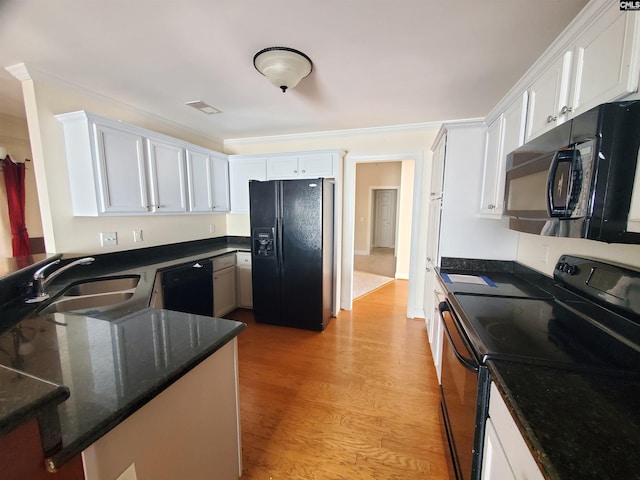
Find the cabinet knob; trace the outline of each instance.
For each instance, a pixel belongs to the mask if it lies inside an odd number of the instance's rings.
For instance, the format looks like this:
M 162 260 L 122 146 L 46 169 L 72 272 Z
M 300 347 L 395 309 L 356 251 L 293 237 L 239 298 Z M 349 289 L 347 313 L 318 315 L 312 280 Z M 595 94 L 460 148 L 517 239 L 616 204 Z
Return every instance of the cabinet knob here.
M 557 120 L 557 117 L 550 115 L 547 118 L 547 123 L 551 123 Z
M 488 207 L 488 209 L 495 209 L 495 205 L 491 204 L 489 204 Z
M 295 170 L 292 172 L 297 174 L 298 172 L 299 171 Z
M 562 115 L 566 114 L 573 111 L 572 107 L 569 107 L 565 105 L 565 107 L 564 105 L 560 111 L 561 116 Z
M 306 170 L 302 170 L 302 173 L 306 173 Z

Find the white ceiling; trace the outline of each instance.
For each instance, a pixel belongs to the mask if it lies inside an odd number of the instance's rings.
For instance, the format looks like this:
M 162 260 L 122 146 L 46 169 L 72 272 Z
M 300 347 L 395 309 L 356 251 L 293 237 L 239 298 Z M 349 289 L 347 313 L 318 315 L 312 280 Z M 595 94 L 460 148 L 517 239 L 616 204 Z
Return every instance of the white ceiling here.
M 0 67 L 21 63 L 60 79 L 178 123 L 215 139 L 223 139 L 409 124 L 485 116 L 584 6 L 585 0 L 73 0 L 0 0 Z M 284 94 L 253 68 L 254 53 L 268 46 L 286 46 L 303 51 L 314 61 L 314 71 L 296 87 Z M 24 117 L 19 82 L 1 68 L 0 75 L 0 112 Z M 183 105 L 187 101 L 202 100 L 225 112 L 209 117 Z

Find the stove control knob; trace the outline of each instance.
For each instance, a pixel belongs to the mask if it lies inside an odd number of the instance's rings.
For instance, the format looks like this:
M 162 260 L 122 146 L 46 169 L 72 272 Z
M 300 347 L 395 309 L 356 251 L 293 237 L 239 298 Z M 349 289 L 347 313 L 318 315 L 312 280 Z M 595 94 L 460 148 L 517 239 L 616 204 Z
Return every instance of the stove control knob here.
M 556 265 L 556 270 L 563 271 L 564 265 L 566 265 L 562 262 L 558 262 Z
M 571 276 L 576 275 L 579 273 L 579 269 L 577 266 L 573 265 L 566 264 L 566 268 L 565 269 L 566 273 L 570 275 Z

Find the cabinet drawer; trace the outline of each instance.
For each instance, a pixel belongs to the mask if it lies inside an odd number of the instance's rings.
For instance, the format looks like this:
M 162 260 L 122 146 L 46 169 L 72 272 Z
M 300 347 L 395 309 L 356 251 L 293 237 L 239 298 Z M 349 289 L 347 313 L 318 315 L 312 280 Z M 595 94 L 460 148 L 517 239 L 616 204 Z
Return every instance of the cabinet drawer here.
M 240 266 L 250 267 L 251 265 L 251 253 L 249 252 L 237 252 L 236 256 L 237 258 L 237 265 Z
M 232 254 L 222 256 L 213 258 L 213 270 L 216 271 L 236 265 L 236 255 Z

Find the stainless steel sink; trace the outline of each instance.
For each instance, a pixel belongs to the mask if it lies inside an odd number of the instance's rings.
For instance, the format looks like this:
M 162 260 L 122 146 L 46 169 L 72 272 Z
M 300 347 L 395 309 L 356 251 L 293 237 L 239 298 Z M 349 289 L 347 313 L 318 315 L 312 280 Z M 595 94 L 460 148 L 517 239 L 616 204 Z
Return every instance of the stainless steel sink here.
M 108 306 L 124 302 L 132 297 L 139 282 L 141 276 L 136 275 L 134 276 L 98 278 L 83 282 L 74 284 L 68 287 L 50 303 L 37 313 L 44 314 L 56 312 L 62 312 L 79 311 Z
M 140 279 L 140 276 L 132 276 L 128 277 L 108 278 L 97 279 L 73 285 L 62 292 L 63 296 L 76 296 L 93 295 L 106 293 L 119 292 L 132 289 L 135 289 Z
M 42 314 L 57 312 L 66 312 L 90 309 L 121 303 L 127 300 L 133 296 L 133 292 L 127 291 L 122 292 L 108 293 L 70 297 L 62 297 L 50 304 L 38 313 Z

